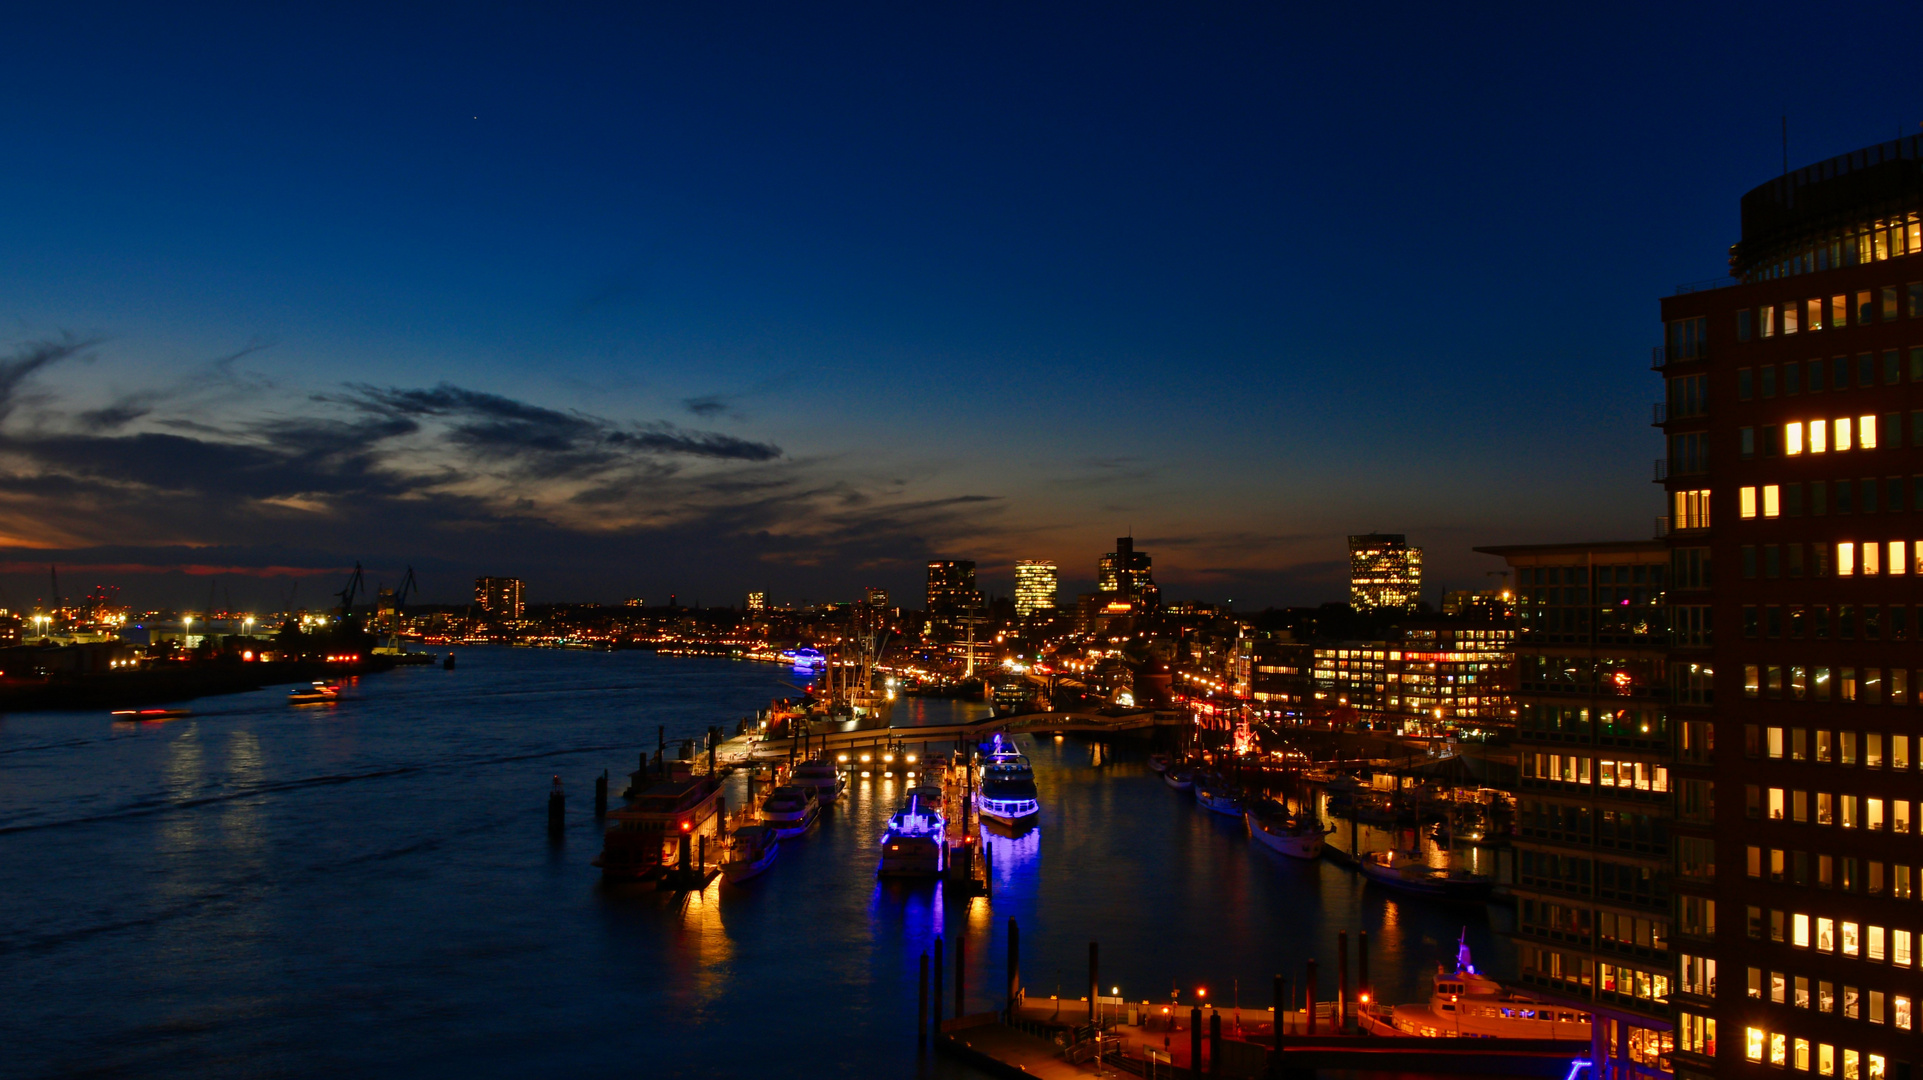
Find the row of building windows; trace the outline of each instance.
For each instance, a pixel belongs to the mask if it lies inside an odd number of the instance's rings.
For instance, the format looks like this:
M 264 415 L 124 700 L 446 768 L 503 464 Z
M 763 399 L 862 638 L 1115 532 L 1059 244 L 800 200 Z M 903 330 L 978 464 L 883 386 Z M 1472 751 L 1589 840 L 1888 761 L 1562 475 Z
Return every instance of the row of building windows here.
M 1596 943 L 1601 947 L 1660 953 L 1668 948 L 1668 927 L 1665 920 L 1603 911 L 1545 900 L 1523 899 L 1520 904 L 1519 921 L 1526 931 L 1588 944 L 1593 933 Z
M 1888 754 L 1885 758 L 1885 734 L 1872 731 L 1861 736 L 1855 731 L 1834 732 L 1830 730 L 1748 724 L 1745 728 L 1746 756 L 1814 763 L 1880 769 L 1907 770 L 1910 766 L 1910 735 L 1893 733 L 1887 737 Z M 1923 751 L 1923 740 L 1917 748 Z
M 1834 544 L 1834 572 L 1837 577 L 1862 576 L 1901 576 L 1908 575 L 1913 553 L 1918 566 L 1923 566 L 1923 540 L 1856 541 L 1844 540 Z M 1760 570 L 1763 577 L 1787 576 L 1793 578 L 1804 577 L 1806 568 L 1812 577 L 1828 577 L 1831 571 L 1831 549 L 1821 542 L 1810 545 L 1810 557 L 1806 562 L 1802 543 L 1792 543 L 1780 552 L 1772 552 L 1773 544 L 1763 550 L 1760 565 L 1754 547 L 1745 545 L 1741 550 L 1745 579 L 1754 579 Z M 1774 487 L 1765 490 L 1773 496 Z
M 1923 476 L 1889 476 L 1854 479 L 1822 480 L 1739 488 L 1739 516 L 1742 520 L 1787 518 L 1816 517 L 1854 514 L 1903 513 L 1909 505 L 1923 510 Z
M 1770 365 L 1737 369 L 1737 397 L 1741 401 L 1787 396 L 1831 390 L 1838 391 L 1853 388 L 1869 388 L 1879 384 L 1896 385 L 1903 381 L 1906 370 L 1910 381 L 1923 382 L 1923 346 L 1909 349 L 1909 363 L 1905 366 L 1901 349 L 1888 349 L 1879 354 L 1865 352 L 1853 358 L 1846 356 Z
M 1746 284 L 1848 266 L 1863 265 L 1916 253 L 1919 249 L 1917 213 L 1911 212 L 1858 223 L 1827 235 L 1803 240 L 1804 246 L 1777 260 L 1752 267 L 1743 277 Z
M 1651 866 L 1617 863 L 1599 859 L 1524 849 L 1518 855 L 1518 885 L 1610 900 L 1645 908 L 1666 908 L 1668 901 L 1667 883 Z
M 1766 698 L 1778 700 L 1874 704 L 1908 705 L 1909 701 L 1909 669 L 1887 669 L 1875 667 L 1830 667 L 1822 665 L 1744 665 L 1744 696 L 1749 699 Z
M 1913 318 L 1923 307 L 1923 283 L 1910 283 L 1907 288 L 1907 304 L 1902 303 L 1904 296 L 1897 285 L 1785 302 L 1737 312 L 1737 337 L 1739 342 L 1749 340 L 1752 329 L 1764 338 L 1875 324 L 1879 321 L 1894 321 L 1905 307 Z M 1907 254 L 1918 249 L 1913 238 L 1917 226 L 1913 221 L 1906 230 L 1890 231 Z
M 1753 819 L 1766 817 L 1773 821 L 1878 831 L 1888 830 L 1894 834 L 1909 835 L 1912 826 L 1911 801 L 1904 799 L 1889 800 L 1849 793 L 1814 792 L 1746 784 L 1746 814 Z
M 1746 848 L 1746 871 L 1748 876 L 1803 888 L 1815 888 L 1903 900 L 1913 899 L 1915 884 L 1911 866 L 1848 856 L 1840 857 L 1797 850 L 1775 849 L 1752 845 Z
M 1668 851 L 1668 831 L 1663 816 L 1525 799 L 1519 802 L 1519 832 L 1525 837 L 1650 854 L 1662 854 Z
M 1801 949 L 1909 969 L 1915 961 L 1916 935 L 1910 931 L 1801 913 L 1789 913 L 1772 909 L 1765 914 L 1762 908 L 1751 907 L 1750 912 L 1755 925 L 1751 937 L 1759 939 L 1762 920 L 1767 916 L 1770 940 Z
M 1815 1043 L 1813 1057 L 1811 1040 L 1795 1037 L 1791 1046 L 1790 1036 L 1751 1026 L 1745 1029 L 1745 1055 L 1752 1062 L 1767 1062 L 1779 1068 L 1793 1068 L 1798 1071 L 1813 1071 L 1820 1076 L 1840 1076 L 1842 1080 L 1885 1080 L 1888 1063 L 1883 1055 L 1844 1048 L 1840 1051 L 1830 1043 Z
M 1745 605 L 1741 608 L 1744 637 L 1753 639 L 1757 637 L 1830 640 L 1833 628 L 1837 640 L 1856 640 L 1860 631 L 1862 639 L 1868 641 L 1906 641 L 1910 639 L 1911 615 L 1908 605 L 1835 605 L 1833 621 L 1831 605 Z M 1917 625 L 1923 626 L 1923 611 L 1919 611 Z
M 1667 766 L 1650 762 L 1593 758 L 1588 755 L 1538 752 L 1521 754 L 1524 777 L 1547 781 L 1650 792 L 1665 792 L 1669 790 Z
M 1889 994 L 1879 990 L 1869 990 L 1846 984 L 1839 987 L 1834 982 L 1752 967 L 1746 973 L 1747 997 L 1838 1016 L 1852 1020 L 1865 1020 L 1874 1024 L 1888 1024 L 1900 1030 L 1912 1030 L 1913 999 L 1907 994 Z
M 1572 987 L 1591 988 L 1625 998 L 1660 1003 L 1668 1000 L 1671 979 L 1669 974 L 1613 963 L 1597 963 L 1587 958 L 1566 954 L 1550 949 L 1525 947 L 1520 950 L 1520 965 L 1525 981 L 1559 983 Z
M 1664 740 L 1668 729 L 1666 714 L 1661 709 L 1645 707 L 1587 707 L 1528 702 L 1518 706 L 1518 728 L 1524 731 L 1569 733 L 1586 737 L 1592 733 L 1621 738 Z

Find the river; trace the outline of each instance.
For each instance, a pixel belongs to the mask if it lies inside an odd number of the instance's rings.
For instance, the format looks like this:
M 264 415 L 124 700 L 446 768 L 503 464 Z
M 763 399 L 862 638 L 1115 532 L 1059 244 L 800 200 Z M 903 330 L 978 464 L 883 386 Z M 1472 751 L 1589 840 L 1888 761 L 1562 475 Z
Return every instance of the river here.
M 1464 929 L 1485 969 L 1509 970 L 1508 913 L 1389 894 L 1328 863 L 1291 863 L 1248 842 L 1239 823 L 1204 812 L 1146 768 L 1144 744 L 1024 735 L 1044 804 L 1041 826 L 1021 839 L 995 838 L 993 898 L 944 904 L 940 888 L 876 882 L 877 841 L 901 782 L 855 781 L 846 800 L 756 880 L 679 898 L 641 886 L 604 887 L 589 862 L 599 849 L 591 780 L 607 768 L 616 793 L 661 724 L 672 741 L 745 716 L 793 688 L 786 670 L 722 659 L 496 648 L 462 650 L 458 671 L 410 667 L 350 683 L 337 706 L 290 709 L 283 689 L 193 701 L 191 717 L 145 725 L 113 724 L 104 714 L 12 714 L 0 720 L 0 1076 L 196 1077 L 645 1075 L 650 1077 L 861 1076 L 977 1077 L 969 1068 L 916 1053 L 914 1027 L 917 962 L 939 928 L 969 938 L 969 1008 L 993 1009 L 1001 996 L 1007 919 L 1019 919 L 1028 997 L 1084 994 L 1088 942 L 1100 941 L 1102 990 L 1160 1002 L 1205 986 L 1212 1001 L 1266 1006 L 1269 976 L 1318 957 L 1331 994 L 1337 931 L 1367 929 L 1379 1000 L 1413 1000 Z M 945 723 L 982 714 L 977 703 L 905 699 L 895 722 Z M 551 843 L 544 811 L 553 774 L 570 794 L 566 835 Z

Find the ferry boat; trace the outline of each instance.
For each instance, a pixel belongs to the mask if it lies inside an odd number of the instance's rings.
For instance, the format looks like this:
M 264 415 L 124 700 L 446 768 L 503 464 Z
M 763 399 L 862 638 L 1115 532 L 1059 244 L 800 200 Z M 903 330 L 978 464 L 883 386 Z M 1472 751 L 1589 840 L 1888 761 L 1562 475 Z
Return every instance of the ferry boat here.
M 720 781 L 708 776 L 690 777 L 648 784 L 645 770 L 632 774 L 630 791 L 635 792 L 623 809 L 610 811 L 603 849 L 592 864 L 602 869 L 605 880 L 637 881 L 653 875 L 677 856 L 680 837 L 688 836 L 693 844 L 700 836 L 718 833 L 718 814 L 722 801 Z
M 289 693 L 288 700 L 290 704 L 298 705 L 327 703 L 338 700 L 340 685 L 317 681 L 310 686 L 295 689 Z
M 993 737 L 988 761 L 984 768 L 980 786 L 976 794 L 976 809 L 982 818 L 1010 827 L 1025 825 L 1036 819 L 1039 813 L 1038 796 L 1030 763 L 998 734 Z
M 1469 900 L 1487 898 L 1495 883 L 1490 877 L 1455 868 L 1439 868 L 1422 863 L 1419 853 L 1385 850 L 1362 855 L 1357 866 L 1368 879 L 1392 888 L 1414 893 Z
M 892 817 L 880 841 L 881 858 L 877 873 L 883 877 L 921 877 L 938 876 L 945 870 L 947 862 L 946 820 L 942 812 L 942 793 L 937 787 L 919 787 L 912 790 L 902 806 Z
M 1193 787 L 1195 776 L 1194 770 L 1186 766 L 1177 765 L 1170 768 L 1163 773 L 1164 780 L 1170 787 L 1180 790 L 1187 790 Z
M 1252 837 L 1263 845 L 1286 856 L 1313 861 L 1323 852 L 1326 834 L 1333 831 L 1312 815 L 1289 815 L 1285 808 L 1271 801 L 1247 809 L 1245 816 Z
M 1035 688 L 1024 675 L 1009 672 L 988 681 L 985 695 L 995 716 L 1002 717 L 1014 715 L 1024 710 L 1035 695 Z
M 1222 815 L 1242 819 L 1244 811 L 1244 801 L 1241 792 L 1219 774 L 1211 773 L 1197 778 L 1194 787 L 1196 801 L 1206 809 Z
M 779 835 L 773 827 L 765 825 L 749 825 L 738 829 L 733 833 L 727 858 L 721 865 L 721 871 L 727 881 L 736 883 L 753 878 L 768 868 L 779 854 Z
M 1550 1039 L 1588 1044 L 1591 1038 L 1591 1016 L 1569 1005 L 1543 1001 L 1506 990 L 1496 981 L 1476 971 L 1464 936 L 1459 942 L 1456 970 L 1449 973 L 1440 964 L 1432 979 L 1432 993 L 1427 1005 L 1394 1005 L 1386 1024 L 1379 1010 L 1365 1010 L 1362 1025 L 1374 1034 L 1437 1037 Z
M 795 649 L 783 650 L 777 655 L 780 661 L 796 669 L 815 669 L 824 668 L 828 662 L 826 656 L 818 650 L 811 647 L 802 647 Z
M 821 807 L 812 789 L 789 784 L 777 787 L 762 804 L 761 813 L 763 822 L 776 830 L 778 836 L 784 838 L 801 835 L 816 822 Z
M 793 786 L 811 789 L 816 799 L 823 805 L 831 805 L 839 799 L 845 790 L 847 780 L 835 764 L 824 756 L 819 756 L 794 767 L 789 781 Z

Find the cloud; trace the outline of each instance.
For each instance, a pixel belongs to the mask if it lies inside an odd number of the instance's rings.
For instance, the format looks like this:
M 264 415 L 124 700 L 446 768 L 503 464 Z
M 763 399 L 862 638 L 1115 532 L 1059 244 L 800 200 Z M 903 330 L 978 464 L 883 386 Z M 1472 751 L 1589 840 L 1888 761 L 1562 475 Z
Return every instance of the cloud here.
M 731 403 L 734 399 L 732 395 L 711 394 L 683 399 L 683 406 L 689 412 L 699 417 L 709 418 L 731 412 Z
M 10 416 L 19 398 L 22 385 L 30 378 L 41 371 L 67 360 L 85 356 L 97 341 L 65 335 L 61 339 L 29 342 L 16 346 L 0 363 L 0 421 Z

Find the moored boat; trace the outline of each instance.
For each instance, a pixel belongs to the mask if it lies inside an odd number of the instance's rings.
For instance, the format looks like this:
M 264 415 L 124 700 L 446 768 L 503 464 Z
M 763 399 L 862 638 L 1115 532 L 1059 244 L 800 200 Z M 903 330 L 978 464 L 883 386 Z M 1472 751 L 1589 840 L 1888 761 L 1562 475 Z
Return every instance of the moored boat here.
M 1432 992 L 1427 1005 L 1394 1005 L 1386 1023 L 1381 1017 L 1383 1009 L 1368 1010 L 1363 1016 L 1363 1026 L 1375 1034 L 1450 1037 L 1551 1039 L 1586 1044 L 1591 1040 L 1591 1016 L 1568 1004 L 1544 1001 L 1506 990 L 1500 983 L 1476 971 L 1464 935 L 1459 941 L 1456 971 L 1448 972 L 1439 965 L 1432 979 Z
M 1331 831 L 1312 815 L 1291 815 L 1280 805 L 1270 802 L 1251 807 L 1245 814 L 1252 838 L 1269 848 L 1292 858 L 1311 860 L 1318 858 L 1324 848 L 1326 835 Z
M 1193 787 L 1195 776 L 1194 770 L 1185 766 L 1172 766 L 1163 775 L 1165 782 L 1171 787 L 1180 790 L 1187 790 Z
M 1459 899 L 1476 899 L 1487 898 L 1495 882 L 1489 877 L 1450 867 L 1446 868 L 1426 865 L 1416 853 L 1386 850 L 1367 853 L 1358 860 L 1358 867 L 1367 878 L 1383 885 L 1408 892 Z
M 737 883 L 754 877 L 766 869 L 778 857 L 780 837 L 775 829 L 766 825 L 749 825 L 738 829 L 733 833 L 727 858 L 721 865 L 721 871 L 727 881 Z
M 982 818 L 1012 827 L 1025 825 L 1035 820 L 1039 813 L 1039 801 L 1031 766 L 1026 758 L 1011 750 L 996 754 L 983 769 L 981 784 L 976 793 L 976 809 Z
M 785 838 L 800 835 L 813 825 L 818 817 L 820 805 L 812 789 L 789 784 L 777 787 L 762 804 L 761 815 L 764 823 L 776 830 L 778 836 Z
M 824 756 L 818 756 L 808 761 L 795 766 L 788 781 L 794 786 L 811 789 L 819 802 L 824 805 L 833 804 L 840 798 L 846 787 L 845 777 L 835 764 Z
M 681 837 L 688 837 L 691 844 L 718 831 L 717 816 L 722 803 L 720 782 L 711 777 L 703 776 L 648 783 L 645 770 L 631 774 L 631 795 L 626 806 L 608 813 L 610 824 L 604 835 L 604 848 L 592 863 L 601 868 L 605 879 L 623 881 L 640 880 L 652 875 L 677 856 Z
M 1165 773 L 1171 764 L 1168 754 L 1155 753 L 1150 755 L 1147 762 L 1150 770 L 1159 773 Z
M 1241 791 L 1219 774 L 1212 773 L 1196 777 L 1194 785 L 1195 798 L 1199 805 L 1216 813 L 1241 819 L 1244 811 L 1244 799 Z
M 884 877 L 929 877 L 941 875 L 947 864 L 946 820 L 942 810 L 942 794 L 939 788 L 919 787 L 912 790 L 901 807 L 892 817 L 880 841 L 881 857 L 877 874 Z

